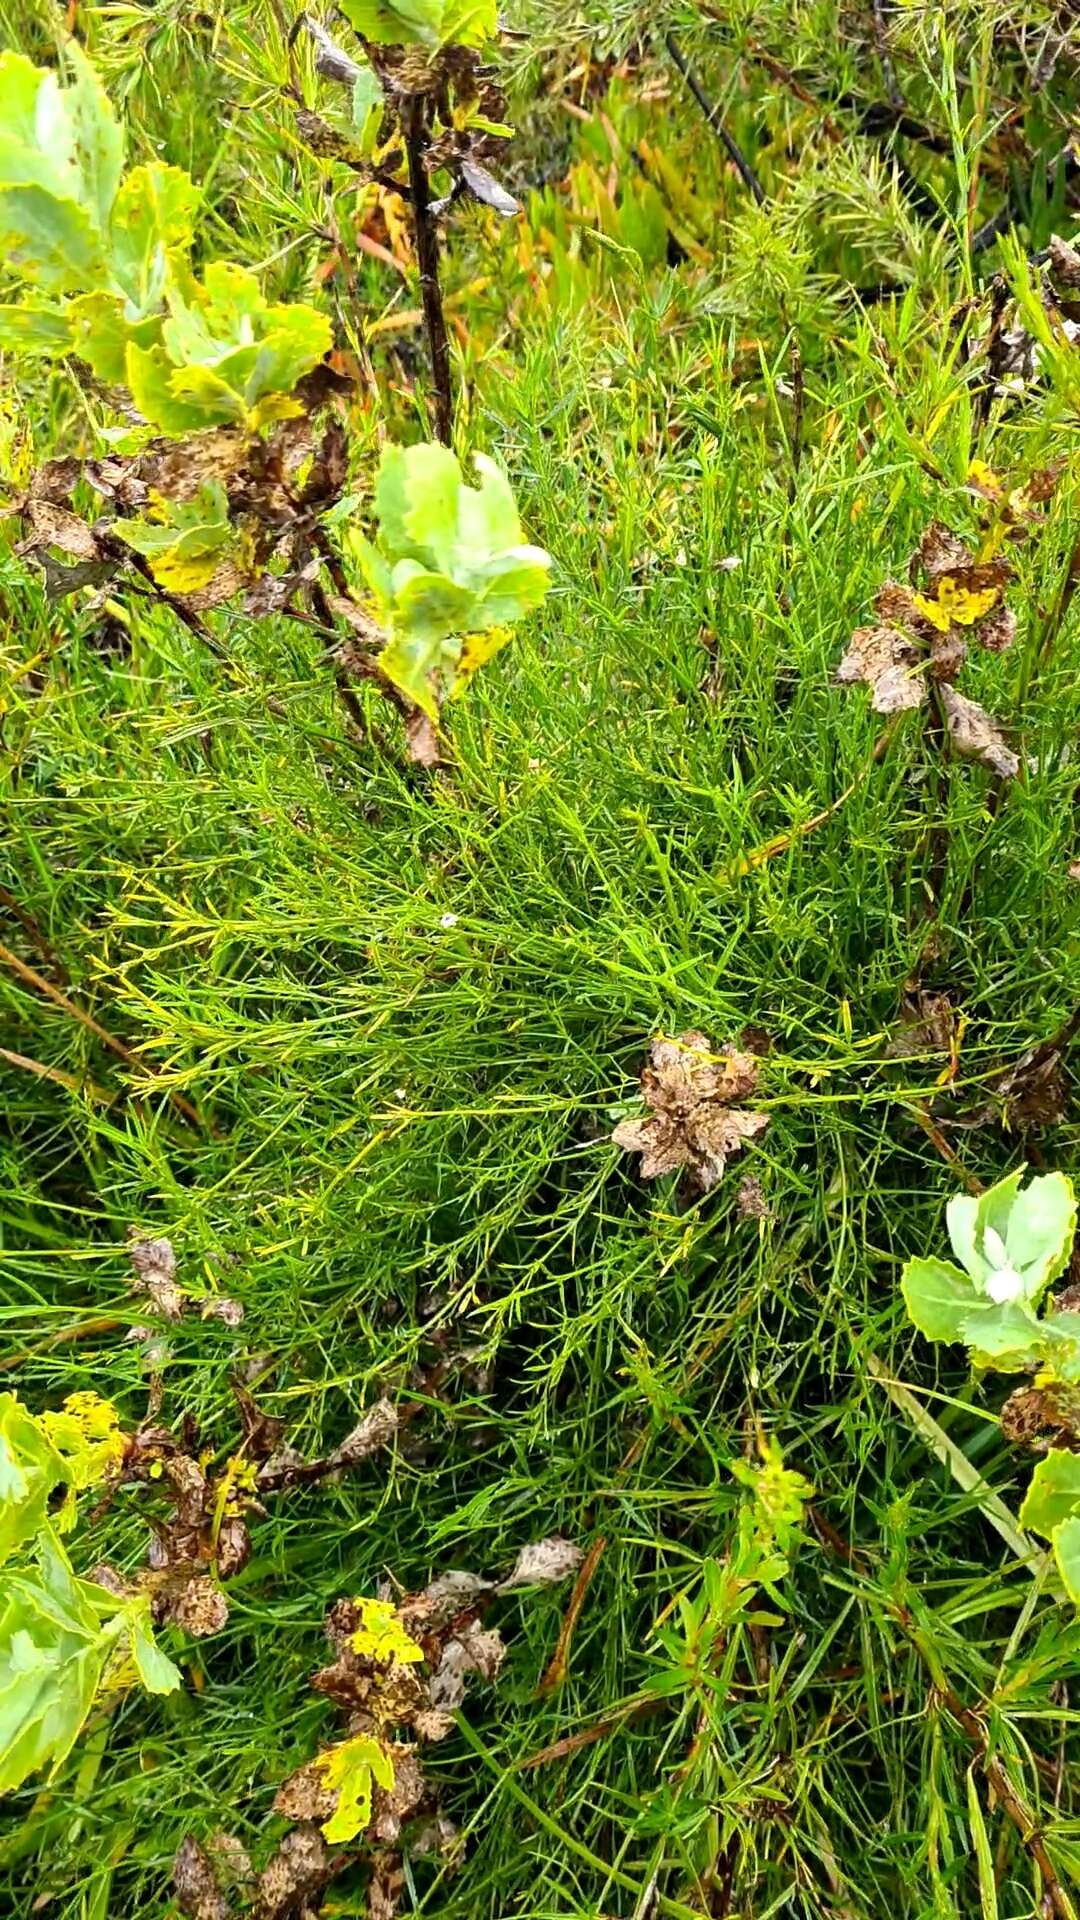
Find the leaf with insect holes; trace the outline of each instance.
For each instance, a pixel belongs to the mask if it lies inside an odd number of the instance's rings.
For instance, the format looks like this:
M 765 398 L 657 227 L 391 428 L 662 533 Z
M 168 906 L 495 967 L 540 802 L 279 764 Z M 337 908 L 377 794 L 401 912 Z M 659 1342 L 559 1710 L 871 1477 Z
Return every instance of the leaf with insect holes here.
M 46 1526 L 38 1538 L 37 1567 L 7 1577 L 0 1602 L 0 1792 L 11 1791 L 44 1766 L 55 1772 L 74 1745 L 101 1689 L 125 1687 L 138 1679 L 151 1693 L 171 1693 L 180 1683 L 180 1674 L 152 1639 L 149 1597 L 144 1594 L 119 1597 L 102 1586 L 76 1578 L 56 1535 Z
M 223 549 L 232 537 L 227 495 L 219 482 L 208 482 L 190 502 L 161 501 L 157 520 L 135 518 L 114 523 L 114 532 L 147 560 L 155 581 L 169 592 L 188 593 L 205 586 L 215 571 Z
M 376 1784 L 388 1792 L 393 1788 L 395 1775 L 393 1758 L 389 1749 L 371 1736 L 359 1735 L 319 1753 L 314 1764 L 323 1777 L 325 1786 L 337 1792 L 337 1804 L 332 1815 L 322 1826 L 323 1837 L 333 1842 L 346 1842 L 361 1832 L 371 1821 L 373 1789 Z
M 438 444 L 423 443 L 406 448 L 390 445 L 384 448 L 374 488 L 379 544 L 354 543 L 389 642 L 379 657 L 379 670 L 433 720 L 444 695 L 455 691 L 497 647 L 484 648 L 464 638 L 510 627 L 541 602 L 547 590 L 551 561 L 546 551 L 522 543 L 520 521 L 508 480 L 492 460 L 477 454 L 478 486 L 466 485 L 454 453 Z

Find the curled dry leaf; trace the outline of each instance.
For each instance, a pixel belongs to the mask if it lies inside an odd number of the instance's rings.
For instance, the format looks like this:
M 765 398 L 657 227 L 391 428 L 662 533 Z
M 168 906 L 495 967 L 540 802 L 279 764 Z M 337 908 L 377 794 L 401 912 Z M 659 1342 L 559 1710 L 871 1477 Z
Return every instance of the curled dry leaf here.
M 650 1062 L 641 1075 L 641 1092 L 651 1114 L 622 1122 L 611 1135 L 616 1146 L 641 1154 L 641 1178 L 649 1179 L 683 1169 L 687 1193 L 706 1193 L 722 1175 L 727 1159 L 768 1127 L 768 1117 L 729 1104 L 755 1092 L 759 1066 L 753 1055 L 741 1051 L 734 1042 L 715 1050 L 705 1035 L 693 1029 L 674 1039 L 656 1037 L 650 1045 Z
M 520 1586 L 558 1583 L 576 1572 L 583 1558 L 583 1551 L 575 1544 L 559 1536 L 552 1536 L 522 1548 L 511 1573 L 498 1584 L 497 1591 L 504 1592 Z
M 460 163 L 461 177 L 469 191 L 477 200 L 491 207 L 503 217 L 512 217 L 522 212 L 521 202 L 502 185 L 486 167 L 465 156 Z
M 943 707 L 950 738 L 957 751 L 964 756 L 977 759 L 1002 778 L 1014 778 L 1019 770 L 1019 757 L 1006 744 L 996 722 L 980 705 L 960 694 L 952 686 L 943 686 L 941 691 Z
M 177 1262 L 171 1242 L 166 1238 L 133 1241 L 128 1251 L 135 1274 L 132 1290 L 146 1295 L 154 1308 L 166 1319 L 178 1322 L 187 1307 L 187 1296 L 176 1282 Z
M 747 1175 L 740 1182 L 736 1192 L 735 1201 L 736 1215 L 741 1220 L 761 1220 L 770 1221 L 775 1219 L 775 1215 L 766 1198 L 760 1182 L 754 1175 Z
M 255 1484 L 260 1492 L 273 1491 L 288 1486 L 313 1482 L 354 1467 L 390 1443 L 399 1428 L 397 1411 L 391 1402 L 382 1398 L 372 1406 L 341 1443 L 324 1456 L 305 1461 L 290 1447 L 275 1453 L 259 1471 Z
M 431 1704 L 438 1712 L 449 1713 L 461 1705 L 465 1696 L 465 1681 L 469 1674 L 476 1673 L 489 1682 L 496 1678 L 506 1654 L 505 1644 L 497 1630 L 483 1630 L 476 1626 L 466 1626 L 446 1641 L 438 1665 L 430 1678 L 429 1689 Z
M 195 1638 L 204 1638 L 221 1631 L 227 1622 L 229 1613 L 228 1603 L 224 1594 L 208 1575 L 203 1574 L 192 1577 L 171 1604 L 168 1615 L 178 1627 Z
M 244 1308 L 241 1302 L 228 1296 L 216 1296 L 203 1302 L 202 1307 L 202 1319 L 212 1318 L 220 1320 L 226 1326 L 234 1329 L 242 1323 L 244 1316 Z
M 87 563 L 101 562 L 106 557 L 96 536 L 90 526 L 77 515 L 52 501 L 31 496 L 26 501 L 22 511 L 31 524 L 31 533 L 18 544 L 16 551 L 22 555 L 35 554 L 48 547 L 55 547 L 76 561 Z
M 910 637 L 893 625 L 859 627 L 852 635 L 848 648 L 834 672 L 834 682 L 841 685 L 862 682 L 871 688 L 871 705 L 875 711 L 886 714 L 917 708 L 927 700 L 925 680 L 919 669 L 919 652 Z
M 1080 290 L 1080 253 L 1075 246 L 1055 234 L 1050 237 L 1048 250 L 1050 265 L 1055 279 L 1063 287 L 1073 290 Z
M 319 1828 L 305 1823 L 287 1834 L 259 1877 L 254 1908 L 255 1920 L 306 1920 L 319 1894 L 334 1872 L 334 1863 Z
M 367 1889 L 366 1920 L 394 1920 L 399 1912 L 404 1883 L 404 1873 L 401 1853 L 386 1849 L 375 1854 Z
M 181 1843 L 173 1862 L 173 1884 L 178 1906 L 187 1920 L 231 1920 L 232 1910 L 220 1887 L 208 1854 L 194 1836 L 188 1834 Z

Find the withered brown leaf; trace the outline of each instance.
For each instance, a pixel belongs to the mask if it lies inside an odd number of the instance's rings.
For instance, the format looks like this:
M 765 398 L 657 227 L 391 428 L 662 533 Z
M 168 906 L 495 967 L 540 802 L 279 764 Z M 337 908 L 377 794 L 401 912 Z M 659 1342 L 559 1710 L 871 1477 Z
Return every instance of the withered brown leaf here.
M 911 638 L 894 625 L 858 627 L 852 635 L 848 648 L 834 672 L 834 682 L 841 685 L 863 682 L 871 688 L 871 705 L 875 711 L 887 714 L 918 708 L 927 698 L 925 679 L 918 671 L 919 653 Z
M 717 1050 L 702 1032 L 693 1029 L 673 1039 L 658 1036 L 650 1043 L 650 1061 L 641 1074 L 641 1092 L 651 1114 L 621 1122 L 611 1137 L 617 1146 L 641 1154 L 640 1176 L 648 1180 L 679 1169 L 684 1170 L 686 1189 L 690 1194 L 707 1192 L 721 1178 L 727 1159 L 768 1127 L 768 1116 L 737 1108 L 729 1103 L 753 1094 L 758 1082 L 758 1061 L 732 1042 Z
M 754 1175 L 747 1175 L 740 1182 L 736 1192 L 735 1201 L 736 1216 L 741 1220 L 773 1220 L 775 1215 L 767 1200 L 760 1181 Z
M 254 1912 L 257 1920 L 305 1920 L 313 1901 L 334 1873 L 334 1863 L 317 1825 L 304 1823 L 287 1834 L 259 1877 Z
M 173 1862 L 173 1883 L 178 1906 L 187 1920 L 231 1920 L 232 1910 L 220 1887 L 206 1851 L 196 1838 L 189 1834 L 182 1841 Z
M 576 1571 L 583 1557 L 583 1551 L 576 1544 L 556 1535 L 528 1545 L 521 1549 L 511 1573 L 498 1583 L 498 1591 L 504 1592 L 520 1586 L 559 1583 Z
M 207 1574 L 194 1575 L 171 1604 L 170 1615 L 175 1624 L 195 1638 L 203 1638 L 220 1632 L 228 1620 L 229 1608 L 225 1595 Z
M 166 1238 L 135 1240 L 130 1244 L 129 1253 L 136 1277 L 132 1284 L 132 1291 L 146 1295 L 154 1308 L 166 1319 L 177 1321 L 183 1316 L 187 1302 L 187 1295 L 176 1281 L 177 1261 L 171 1242 Z
M 952 686 L 943 685 L 941 689 L 942 703 L 950 738 L 959 754 L 977 759 L 1002 778 L 1014 778 L 1019 770 L 1019 757 L 1007 746 L 996 722 L 979 704 L 962 695 Z

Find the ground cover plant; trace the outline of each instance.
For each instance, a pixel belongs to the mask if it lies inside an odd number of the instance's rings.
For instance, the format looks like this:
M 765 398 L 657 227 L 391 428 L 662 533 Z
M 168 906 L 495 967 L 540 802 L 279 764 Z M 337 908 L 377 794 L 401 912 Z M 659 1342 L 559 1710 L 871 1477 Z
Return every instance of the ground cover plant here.
M 1080 1016 L 1080 825 L 1077 818 L 1080 325 L 1077 26 L 1068 5 L 615 4 L 390 0 L 305 10 L 274 0 L 91 7 L 0 3 L 0 384 L 2 1297 L 0 1432 L 0 1899 L 17 1920 L 337 1915 L 1007 1917 L 1080 1914 L 1075 1683 L 1080 1512 L 1074 1047 Z

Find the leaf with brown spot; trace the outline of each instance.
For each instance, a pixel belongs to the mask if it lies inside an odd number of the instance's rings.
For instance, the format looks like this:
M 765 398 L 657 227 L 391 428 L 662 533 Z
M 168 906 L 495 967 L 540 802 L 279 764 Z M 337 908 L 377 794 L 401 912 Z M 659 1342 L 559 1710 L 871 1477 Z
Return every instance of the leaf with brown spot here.
M 955 688 L 946 684 L 941 687 L 941 698 L 950 738 L 958 753 L 979 760 L 1001 778 L 1014 778 L 1019 770 L 1019 758 L 1006 744 L 996 722 L 979 704 L 958 693 Z
M 862 682 L 871 688 L 871 707 L 877 712 L 889 714 L 917 708 L 925 703 L 927 694 L 924 676 L 918 671 L 919 653 L 911 638 L 895 626 L 883 625 L 856 629 L 842 658 L 834 672 L 834 683 L 840 685 Z

